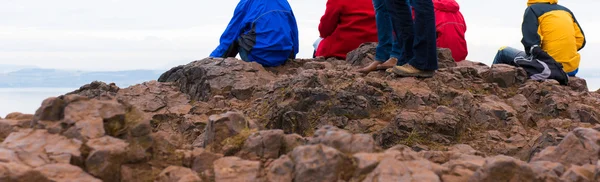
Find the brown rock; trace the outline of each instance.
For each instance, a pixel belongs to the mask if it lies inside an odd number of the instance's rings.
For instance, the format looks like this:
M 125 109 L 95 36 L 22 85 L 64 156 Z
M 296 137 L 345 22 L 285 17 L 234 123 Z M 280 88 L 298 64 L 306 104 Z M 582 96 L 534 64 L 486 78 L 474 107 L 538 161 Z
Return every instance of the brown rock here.
M 454 145 L 449 148 L 449 151 L 455 152 L 463 154 L 474 155 L 479 155 L 480 153 L 480 152 L 476 150 L 472 147 L 468 145 L 464 144 L 456 144 L 458 145 Z
M 85 144 L 91 151 L 87 158 L 85 163 L 86 171 L 95 176 L 105 181 L 119 181 L 121 172 L 121 165 L 127 161 L 126 156 L 128 148 L 128 143 L 119 139 L 114 138 L 109 136 L 105 136 L 100 138 L 90 140 Z
M 554 146 L 548 147 L 533 157 L 532 161 L 548 161 L 557 162 L 561 163 L 566 166 L 575 165 L 579 165 L 592 164 L 598 161 L 600 152 L 599 139 L 600 141 L 600 132 L 593 129 L 582 128 L 578 128 L 571 132 L 562 140 L 558 146 Z
M 515 122 L 516 118 L 515 117 L 517 113 L 513 108 L 505 103 L 499 98 L 496 96 L 492 95 L 484 97 L 484 102 L 478 104 L 470 110 L 470 114 L 476 121 L 484 124 L 490 128 L 497 128 L 508 127 L 508 123 Z
M 192 107 L 189 103 L 190 102 L 189 97 L 185 94 L 180 92 L 178 88 L 172 83 L 162 83 L 154 81 L 151 81 L 132 86 L 124 89 L 120 89 L 117 95 L 117 98 L 124 100 L 135 106 L 146 113 L 151 113 L 152 115 L 159 114 L 186 114 L 190 111 Z
M 206 178 L 205 181 L 210 181 L 214 180 L 215 175 L 214 172 L 214 162 L 219 159 L 223 157 L 223 155 L 221 154 L 215 154 L 207 151 L 201 148 L 195 148 L 193 151 L 192 156 L 192 160 L 191 169 L 199 174 L 204 178 Z
M 282 152 L 286 154 L 288 153 L 298 146 L 299 146 L 303 145 L 307 143 L 307 139 L 297 134 L 287 134 L 289 135 L 285 135 L 284 140 L 285 147 L 285 151 Z
M 29 121 L 33 120 L 33 118 L 34 116 L 30 114 L 25 114 L 18 112 L 12 112 L 14 113 L 10 113 L 4 118 L 7 120 L 16 120 L 23 121 L 21 120 Z
M 440 69 L 445 68 L 457 67 L 457 65 L 456 61 L 463 61 L 461 60 L 454 60 L 453 56 L 452 58 L 452 53 L 450 49 L 446 48 L 438 48 L 437 50 L 438 64 Z
M 589 90 L 587 86 L 587 84 L 586 80 L 578 77 L 569 77 L 568 84 L 569 87 L 574 90 L 580 92 L 588 92 Z
M 529 102 L 525 96 L 521 94 L 518 94 L 513 97 L 507 100 L 509 105 L 513 107 L 517 112 L 524 112 L 530 107 L 530 103 Z
M 244 130 L 248 130 L 256 128 L 256 125 L 252 121 L 246 120 L 245 116 L 239 113 L 233 112 L 229 112 L 219 115 L 214 115 L 210 116 L 208 125 L 205 129 L 204 133 L 199 137 L 203 137 L 202 141 L 199 145 L 203 147 L 209 147 L 213 149 L 217 152 L 223 150 L 224 143 L 225 139 L 239 135 Z M 239 138 L 240 142 L 232 141 L 237 144 L 241 147 L 246 138 Z
M 347 180 L 354 174 L 354 168 L 350 159 L 336 149 L 323 145 L 309 145 L 307 146 L 300 146 L 295 148 L 290 154 L 292 159 L 295 163 L 294 169 L 295 173 L 294 177 L 294 181 L 299 182 L 311 182 Z
M 15 158 L 10 160 L 33 167 L 37 167 L 54 163 L 64 163 L 68 164 L 72 161 L 82 161 L 80 149 L 82 145 L 80 141 L 72 139 L 67 139 L 66 137 L 55 134 L 51 134 L 44 130 L 23 129 L 12 133 L 0 144 L 0 148 L 10 149 L 8 150 L 0 150 L 1 151 L 7 152 L 4 154 L 12 154 Z M 13 150 L 15 152 L 10 152 L 9 150 Z
M 268 181 L 287 182 L 292 182 L 294 177 L 294 171 L 295 165 L 293 161 L 291 160 L 289 156 L 285 155 L 283 155 L 278 159 L 272 162 L 270 167 L 268 169 L 267 177 Z
M 0 162 L 0 181 L 15 182 L 28 182 L 32 181 L 39 182 L 52 182 L 48 178 L 43 175 L 38 171 L 34 170 L 31 168 L 25 165 L 16 163 L 8 163 Z
M 379 164 L 381 160 L 387 156 L 388 155 L 386 155 L 382 153 L 357 153 L 353 155 L 354 161 L 356 161 L 356 163 L 357 167 L 355 172 L 354 177 L 358 177 L 366 175 L 372 172 Z
M 423 167 L 418 165 L 410 166 L 415 163 L 403 162 L 399 161 L 393 158 L 384 158 L 374 170 L 374 171 L 367 176 L 364 181 L 366 182 L 389 181 L 414 181 L 433 182 L 437 182 L 441 181 L 438 175 L 429 169 Z
M 561 164 L 547 161 L 536 161 L 538 162 L 534 162 L 530 163 L 531 166 L 536 175 L 536 179 L 539 181 L 561 181 L 560 178 L 562 176 L 565 171 L 565 167 Z
M 23 123 L 17 120 L 7 119 L 0 119 L 0 142 L 4 140 L 9 134 L 19 129 L 17 128 L 23 124 Z
M 267 72 L 260 64 L 253 62 L 246 62 L 233 58 L 221 59 L 223 58 L 209 58 L 198 61 L 195 61 L 186 65 L 175 67 L 161 75 L 158 82 L 174 82 L 180 88 L 181 92 L 185 93 L 191 96 L 191 100 L 206 101 L 216 95 L 221 95 L 227 98 L 236 98 L 240 100 L 246 100 L 252 97 L 253 93 L 271 81 L 275 79 L 274 74 Z
M 34 116 L 34 121 L 41 121 L 39 120 L 48 121 L 57 121 L 62 119 L 64 115 L 64 110 L 66 106 L 66 102 L 62 99 L 60 98 L 52 97 L 43 101 L 41 106 L 36 112 Z
M 169 166 L 161 172 L 155 182 L 200 182 L 202 181 L 198 175 L 194 172 L 191 169 L 177 166 Z
M 75 166 L 68 164 L 48 164 L 34 169 L 38 171 L 43 175 L 50 180 L 59 182 L 63 181 L 67 182 L 68 181 L 77 181 L 96 182 L 100 182 L 102 181 L 88 174 L 81 169 Z
M 504 156 L 498 156 L 486 159 L 485 163 L 468 181 L 509 181 L 514 182 L 531 181 L 535 181 L 535 174 L 532 169 L 530 165 L 524 162 L 510 157 Z
M 560 179 L 561 181 L 568 182 L 590 182 L 595 181 L 595 166 L 591 165 L 587 164 L 589 165 L 580 166 L 574 165 L 565 172 Z
M 309 142 L 309 144 L 321 144 L 329 146 L 337 149 L 341 152 L 351 154 L 361 152 L 375 152 L 375 143 L 372 136 L 365 134 L 352 134 L 346 131 L 333 126 L 324 126 L 317 130 L 312 138 Z
M 522 68 L 518 68 L 513 66 L 502 64 L 495 64 L 489 70 L 482 73 L 481 74 L 487 82 L 492 83 L 497 83 L 501 87 L 506 88 L 510 87 L 524 83 L 528 78 L 526 72 Z
M 117 92 L 118 92 L 120 88 L 115 85 L 117 84 L 113 83 L 107 84 L 103 82 L 98 81 L 94 81 L 89 84 L 80 87 L 79 89 L 72 92 L 65 94 L 68 95 L 77 94 L 88 98 L 103 99 L 103 97 L 106 97 L 115 96 Z
M 141 182 L 152 181 L 156 179 L 162 170 L 162 169 L 157 168 L 150 165 L 146 163 L 143 163 L 139 164 L 130 164 L 122 165 L 121 168 L 121 181 L 124 182 Z
M 457 182 L 468 181 L 475 173 L 478 170 L 484 165 L 485 161 L 482 157 L 479 157 L 472 157 L 465 159 L 457 159 L 449 161 L 442 165 L 448 169 L 444 174 L 440 175 L 443 182 Z
M 74 124 L 74 128 L 71 130 L 75 130 L 84 140 L 98 138 L 108 134 L 115 135 L 114 131 L 111 131 L 112 128 L 105 128 L 105 124 L 116 122 L 115 124 L 120 123 L 120 125 L 124 125 L 124 121 L 126 112 L 126 107 L 113 100 L 97 100 L 93 99 L 91 100 L 83 100 L 70 103 L 67 105 L 64 111 L 65 116 L 64 121 L 65 123 Z
M 274 159 L 279 158 L 280 155 L 284 154 L 282 150 L 284 145 L 284 134 L 283 130 L 267 130 L 265 131 L 260 131 L 256 133 L 251 134 L 244 143 L 242 150 L 238 154 L 238 156 L 244 159 L 252 160 L 267 159 Z
M 417 144 L 422 141 L 428 141 L 442 143 L 450 143 L 450 141 L 454 141 L 462 129 L 460 116 L 456 116 L 452 114 L 448 114 L 440 112 L 421 112 L 417 113 L 413 112 L 401 112 L 389 125 L 372 135 L 373 136 L 378 145 L 384 147 L 390 147 L 403 141 L 410 145 Z
M 591 106 L 586 105 L 582 104 L 573 104 L 569 106 L 568 111 L 571 116 L 573 120 L 585 123 L 596 124 L 600 124 L 600 110 Z
M 215 181 L 226 181 L 247 182 L 251 182 L 258 181 L 259 170 L 260 166 L 260 162 L 251 161 L 243 160 L 237 157 L 225 157 L 220 159 L 219 159 L 214 162 L 215 172 Z
M 373 56 L 376 54 L 376 48 L 378 44 L 379 43 L 373 42 L 367 42 L 369 43 L 364 43 L 354 50 L 348 53 L 347 52 L 346 60 L 350 65 L 357 66 L 365 66 L 371 62 L 373 58 L 369 58 L 368 55 Z

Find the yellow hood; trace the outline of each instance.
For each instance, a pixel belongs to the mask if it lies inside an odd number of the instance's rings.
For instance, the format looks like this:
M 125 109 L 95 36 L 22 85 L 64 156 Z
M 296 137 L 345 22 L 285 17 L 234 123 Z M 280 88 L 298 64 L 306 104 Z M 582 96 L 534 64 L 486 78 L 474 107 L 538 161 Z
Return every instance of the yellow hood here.
M 558 0 L 528 0 L 528 1 L 527 5 L 530 6 L 533 4 L 540 3 L 544 3 L 557 4 L 558 2 Z

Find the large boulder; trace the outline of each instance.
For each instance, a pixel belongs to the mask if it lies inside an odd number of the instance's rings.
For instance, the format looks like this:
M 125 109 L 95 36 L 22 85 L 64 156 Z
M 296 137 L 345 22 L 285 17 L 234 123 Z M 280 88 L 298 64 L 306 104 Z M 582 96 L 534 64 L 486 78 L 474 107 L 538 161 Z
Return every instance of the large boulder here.
M 295 162 L 294 169 L 295 174 L 293 181 L 300 182 L 321 182 L 332 181 L 347 180 L 352 176 L 354 169 L 351 159 L 347 157 L 339 151 L 333 148 L 322 145 L 310 145 L 306 146 L 300 146 L 295 148 L 290 155 L 291 159 Z
M 202 135 L 198 137 L 194 146 L 208 148 L 212 151 L 230 153 L 235 153 L 240 150 L 246 139 L 251 134 L 253 129 L 257 129 L 256 124 L 252 120 L 248 120 L 243 114 L 235 112 L 228 112 L 223 114 L 210 116 L 208 125 Z
M 203 60 L 195 61 L 186 65 L 175 67 L 161 75 L 158 79 L 159 82 L 174 82 L 180 88 L 181 92 L 188 94 L 192 100 L 207 101 L 215 95 L 221 95 L 227 98 L 236 98 L 242 100 L 250 99 L 253 95 L 255 91 L 259 90 L 263 86 L 276 78 L 272 73 L 268 72 L 260 65 L 254 62 L 247 62 L 233 58 L 208 58 Z
M 352 154 L 360 152 L 374 152 L 376 148 L 375 143 L 371 135 L 363 134 L 352 134 L 347 131 L 331 126 L 324 126 L 316 131 L 313 137 L 309 142 L 309 144 L 321 144 L 329 146 L 338 149 L 340 152 Z
M 215 181 L 226 181 L 249 182 L 253 182 L 258 181 L 260 166 L 260 162 L 243 160 L 237 157 L 225 157 L 220 159 L 219 159 L 214 162 L 215 172 Z
M 0 161 L 11 161 L 33 167 L 39 167 L 47 164 L 60 163 L 68 164 L 72 162 L 83 161 L 80 149 L 82 145 L 81 141 L 74 139 L 69 139 L 63 136 L 55 134 L 51 134 L 45 130 L 24 129 L 11 133 L 0 145 L 0 153 L 5 154 L 0 156 Z
M 490 181 L 488 182 L 497 181 L 508 181 L 512 182 L 525 181 L 535 181 L 535 173 L 530 165 L 520 160 L 505 156 L 498 156 L 486 159 L 485 164 L 471 177 L 469 181 Z
M 532 161 L 549 161 L 561 163 L 566 166 L 575 165 L 579 165 L 594 164 L 598 161 L 600 153 L 600 134 L 597 130 L 585 128 L 578 128 L 571 132 L 562 140 L 558 146 L 552 146 L 548 147 L 533 157 Z
M 126 157 L 128 149 L 129 144 L 119 139 L 108 136 L 103 137 L 89 140 L 86 144 L 86 147 L 91 151 L 88 156 L 85 162 L 86 171 L 95 176 L 105 181 L 120 181 L 121 167 L 122 164 L 127 161 Z
M 525 82 L 528 78 L 526 72 L 521 68 L 515 67 L 510 65 L 502 64 L 495 64 L 489 70 L 485 71 L 481 74 L 487 82 L 493 83 L 497 83 L 501 87 L 506 88 L 519 85 Z
M 266 159 L 275 159 L 284 154 L 286 145 L 285 142 L 285 133 L 281 130 L 267 130 L 261 131 L 251 134 L 244 143 L 242 150 L 237 155 L 245 159 L 255 160 Z
M 461 60 L 454 60 L 453 56 L 452 58 L 452 53 L 450 49 L 446 48 L 439 48 L 437 49 L 438 65 L 440 69 L 445 68 L 457 67 L 457 61 L 463 61 Z
M 191 169 L 178 166 L 169 166 L 160 173 L 159 176 L 155 181 L 156 182 L 202 182 L 201 178 L 194 172 Z
M 142 111 L 153 115 L 158 114 L 188 114 L 192 107 L 190 104 L 190 100 L 188 95 L 181 92 L 179 90 L 174 83 L 164 83 L 153 81 L 147 82 L 119 90 L 117 94 L 118 99 L 126 101 L 130 104 L 135 106 Z

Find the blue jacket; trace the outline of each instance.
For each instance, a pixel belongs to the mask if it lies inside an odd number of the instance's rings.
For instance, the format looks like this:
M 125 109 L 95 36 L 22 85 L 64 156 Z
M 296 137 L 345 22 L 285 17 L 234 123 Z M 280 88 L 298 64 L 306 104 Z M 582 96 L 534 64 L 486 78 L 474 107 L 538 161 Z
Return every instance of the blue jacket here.
M 220 45 L 212 52 L 211 57 L 224 57 L 234 43 L 238 43 L 240 51 L 247 51 L 248 61 L 252 61 L 268 67 L 281 65 L 290 58 L 294 59 L 299 50 L 298 29 L 294 14 L 287 0 L 240 0 L 235 10 L 233 17 L 225 31 L 220 38 Z

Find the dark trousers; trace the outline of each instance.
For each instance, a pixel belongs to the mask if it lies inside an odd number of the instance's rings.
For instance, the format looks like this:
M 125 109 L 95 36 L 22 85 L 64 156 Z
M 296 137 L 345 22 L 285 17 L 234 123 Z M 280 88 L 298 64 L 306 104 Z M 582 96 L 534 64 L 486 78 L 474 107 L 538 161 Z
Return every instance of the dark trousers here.
M 402 65 L 407 63 L 418 69 L 423 70 L 430 71 L 438 69 L 436 37 L 435 17 L 433 3 L 431 0 L 410 0 L 415 10 L 415 19 L 413 22 L 411 9 L 407 0 L 386 0 L 392 22 L 392 26 L 398 42 L 396 45 L 402 54 L 400 58 L 398 58 L 398 65 Z
M 390 58 L 390 57 L 399 58 L 401 54 L 398 46 L 396 45 L 397 41 L 394 37 L 392 25 L 392 21 L 387 7 L 386 0 L 373 0 L 373 3 L 376 15 L 376 22 L 378 37 L 378 45 L 376 49 L 376 53 L 375 60 L 377 61 L 384 62 Z
M 504 47 L 500 48 L 495 57 L 493 61 L 493 64 L 504 64 L 515 65 L 514 62 L 515 58 L 520 57 L 527 57 L 527 56 L 526 52 L 520 50 L 515 48 L 509 47 Z M 573 77 L 577 74 L 579 69 L 576 69 L 575 71 L 567 73 L 567 75 Z
M 232 44 L 225 53 L 223 57 L 225 58 L 230 57 L 236 57 L 238 53 L 240 54 L 240 58 L 244 61 L 249 62 L 251 62 L 248 57 L 248 52 L 239 46 L 239 45 L 238 41 L 234 41 Z

